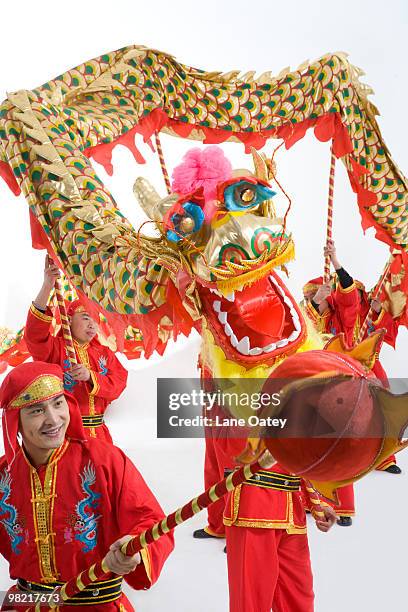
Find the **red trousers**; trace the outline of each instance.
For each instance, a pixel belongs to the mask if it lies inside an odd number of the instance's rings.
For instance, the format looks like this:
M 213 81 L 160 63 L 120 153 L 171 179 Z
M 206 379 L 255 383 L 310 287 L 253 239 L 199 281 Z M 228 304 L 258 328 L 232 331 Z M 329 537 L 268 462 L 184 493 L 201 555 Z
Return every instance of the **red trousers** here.
M 230 612 L 302 612 L 314 612 L 313 580 L 307 534 L 297 534 L 289 535 L 286 530 L 278 529 L 252 528 L 230 526 L 226 528 L 228 572 L 230 601 Z
M 337 491 L 339 501 L 339 505 L 333 505 L 333 509 L 334 509 L 338 516 L 354 516 L 355 512 L 354 493 L 353 483 L 340 488 Z
M 204 474 L 205 489 L 211 486 L 224 478 L 224 470 L 229 469 L 234 469 L 235 465 L 235 457 L 243 451 L 246 443 L 246 439 L 219 438 L 212 437 L 209 430 L 205 439 L 206 444 Z M 223 522 L 223 516 L 226 498 L 224 497 L 219 500 L 208 507 L 208 525 L 205 530 L 212 535 L 223 537 L 225 536 L 225 528 Z

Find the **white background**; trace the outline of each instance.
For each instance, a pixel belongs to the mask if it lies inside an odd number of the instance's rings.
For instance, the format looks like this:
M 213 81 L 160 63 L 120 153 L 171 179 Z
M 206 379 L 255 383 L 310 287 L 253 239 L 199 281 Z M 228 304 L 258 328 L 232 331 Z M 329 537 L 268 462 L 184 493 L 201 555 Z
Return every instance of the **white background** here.
M 105 2 L 96 0 L 61 2 L 44 0 L 40 2 L 5 3 L 1 10 L 2 34 L 0 41 L 0 99 L 9 91 L 35 87 L 82 62 L 133 42 L 170 52 L 181 62 L 209 70 L 271 70 L 276 74 L 287 65 L 295 68 L 307 58 L 312 60 L 330 51 L 348 51 L 351 62 L 366 70 L 363 79 L 376 90 L 373 100 L 380 110 L 379 125 L 394 159 L 403 172 L 407 167 L 405 152 L 407 88 L 406 71 L 407 7 L 402 0 L 329 3 L 317 0 L 310 4 L 299 0 L 283 3 L 275 1 L 206 1 Z M 406 473 L 400 477 L 376 473 L 357 486 L 357 517 L 351 529 L 336 528 L 326 536 L 317 533 L 312 525 L 310 531 L 318 612 L 355 612 L 362 609 L 379 612 L 385 609 L 406 609 L 404 552 L 408 543 L 405 527 L 408 501 Z M 202 490 L 202 442 L 194 441 L 174 442 L 155 439 L 155 381 L 157 376 L 193 376 L 199 347 L 198 336 L 172 346 L 164 358 L 132 363 L 128 389 L 110 411 L 110 424 L 115 440 L 132 457 L 168 512 Z M 303 282 L 322 272 L 329 159 L 329 147 L 309 134 L 291 150 L 277 153 L 279 179 L 294 201 L 288 225 L 295 238 L 298 259 L 291 265 L 290 287 L 298 299 Z M 177 529 L 177 546 L 158 583 L 151 592 L 131 595 L 140 612 L 175 609 L 181 612 L 222 612 L 228 609 L 225 562 L 221 542 L 198 542 L 191 539 L 192 523 Z M 31 249 L 27 206 L 23 197 L 15 198 L 2 182 L 0 186 L 0 253 L 1 271 L 0 324 L 16 330 L 23 325 L 29 304 L 41 283 L 43 255 Z M 370 287 L 375 283 L 387 258 L 387 247 L 374 239 L 370 231 L 363 237 L 357 205 L 342 164 L 336 166 L 334 233 L 340 260 L 349 272 Z M 101 166 L 96 170 L 109 187 L 121 209 L 136 226 L 141 218 L 132 195 L 133 180 L 140 174 L 148 177 L 164 192 L 157 158 L 138 140 L 148 165 L 137 166 L 128 150 L 119 147 L 113 152 L 114 176 L 108 178 Z M 408 333 L 401 329 L 396 352 L 385 346 L 381 360 L 390 376 L 405 377 Z M 164 151 L 170 170 L 192 143 L 162 136 Z M 250 166 L 240 144 L 222 145 L 236 167 Z M 10 585 L 6 564 L 0 560 L 0 588 Z M 282 211 L 287 201 L 277 196 L 276 203 Z M 408 460 L 401 454 L 400 463 L 408 473 Z M 204 525 L 204 517 L 197 517 L 194 525 Z

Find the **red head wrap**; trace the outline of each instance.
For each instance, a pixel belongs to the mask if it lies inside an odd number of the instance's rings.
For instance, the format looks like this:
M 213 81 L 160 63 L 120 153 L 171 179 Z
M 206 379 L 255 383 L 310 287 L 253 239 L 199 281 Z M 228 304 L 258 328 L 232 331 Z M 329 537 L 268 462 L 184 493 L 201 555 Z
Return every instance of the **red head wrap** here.
M 79 301 L 81 300 L 73 300 L 67 307 L 67 312 L 68 316 L 72 317 L 76 312 L 88 312 L 84 305 Z
M 63 372 L 59 365 L 38 361 L 21 364 L 15 367 L 5 378 L 0 388 L 0 406 L 3 410 L 2 421 L 4 445 L 7 464 L 11 465 L 20 448 L 17 439 L 19 424 L 19 413 L 21 408 L 53 398 L 63 394 L 68 402 L 70 417 L 70 422 L 66 432 L 69 437 L 84 440 L 86 439 L 78 406 L 76 399 L 64 390 L 63 383 Z

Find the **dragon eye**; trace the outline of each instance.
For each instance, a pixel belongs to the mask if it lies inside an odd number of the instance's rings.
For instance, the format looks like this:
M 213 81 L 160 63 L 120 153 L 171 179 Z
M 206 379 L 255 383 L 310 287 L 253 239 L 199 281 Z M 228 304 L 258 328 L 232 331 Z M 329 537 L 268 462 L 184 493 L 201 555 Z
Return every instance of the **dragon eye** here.
M 230 211 L 238 211 L 249 210 L 257 206 L 264 201 L 273 197 L 275 193 L 270 187 L 257 183 L 251 183 L 245 180 L 241 180 L 226 187 L 224 191 L 224 200 L 226 209 Z
M 242 201 L 245 205 L 253 202 L 256 197 L 256 194 L 255 189 L 246 188 L 237 192 L 239 193 L 237 194 Z
M 185 237 L 187 237 L 197 232 L 202 227 L 204 220 L 204 214 L 200 206 L 191 202 L 187 202 L 182 205 L 182 207 L 186 213 L 183 215 L 176 213 L 171 216 L 171 222 L 175 230 L 169 229 L 166 234 L 167 239 L 173 242 L 179 242 Z

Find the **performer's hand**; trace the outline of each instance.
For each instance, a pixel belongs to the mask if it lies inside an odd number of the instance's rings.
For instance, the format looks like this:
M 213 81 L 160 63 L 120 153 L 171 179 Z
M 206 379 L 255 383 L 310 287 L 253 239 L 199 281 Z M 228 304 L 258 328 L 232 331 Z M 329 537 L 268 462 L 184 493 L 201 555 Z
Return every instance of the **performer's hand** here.
M 322 301 L 323 301 L 330 295 L 331 291 L 330 283 L 326 283 L 319 287 L 319 288 L 313 298 L 314 302 L 319 305 Z
M 333 240 L 328 240 L 327 243 L 324 248 L 324 255 L 332 257 L 333 255 L 336 256 L 336 250 L 335 245 Z
M 140 552 L 130 557 L 124 554 L 120 550 L 123 544 L 132 539 L 132 535 L 126 535 L 119 539 L 111 545 L 108 553 L 105 558 L 105 562 L 111 572 L 122 575 L 132 572 L 141 562 Z
M 74 380 L 79 381 L 89 381 L 91 377 L 90 370 L 85 366 L 82 364 L 74 364 L 69 371 L 69 372 Z
M 336 521 L 337 520 L 337 516 L 334 510 L 329 506 L 321 506 L 324 513 L 324 518 L 315 518 L 316 526 L 320 531 L 325 532 L 329 531 Z
M 371 302 L 371 306 L 376 313 L 378 314 L 380 313 L 382 309 L 382 305 L 380 300 L 378 298 L 374 298 Z
M 60 272 L 58 267 L 47 254 L 45 259 L 44 276 L 44 286 L 51 289 L 55 286 L 56 279 L 60 277 Z
M 334 241 L 332 240 L 328 240 L 326 245 L 324 248 L 324 256 L 326 257 L 330 257 L 330 259 L 333 265 L 336 270 L 340 268 L 341 268 L 341 264 L 339 262 L 337 258 L 336 250 Z

